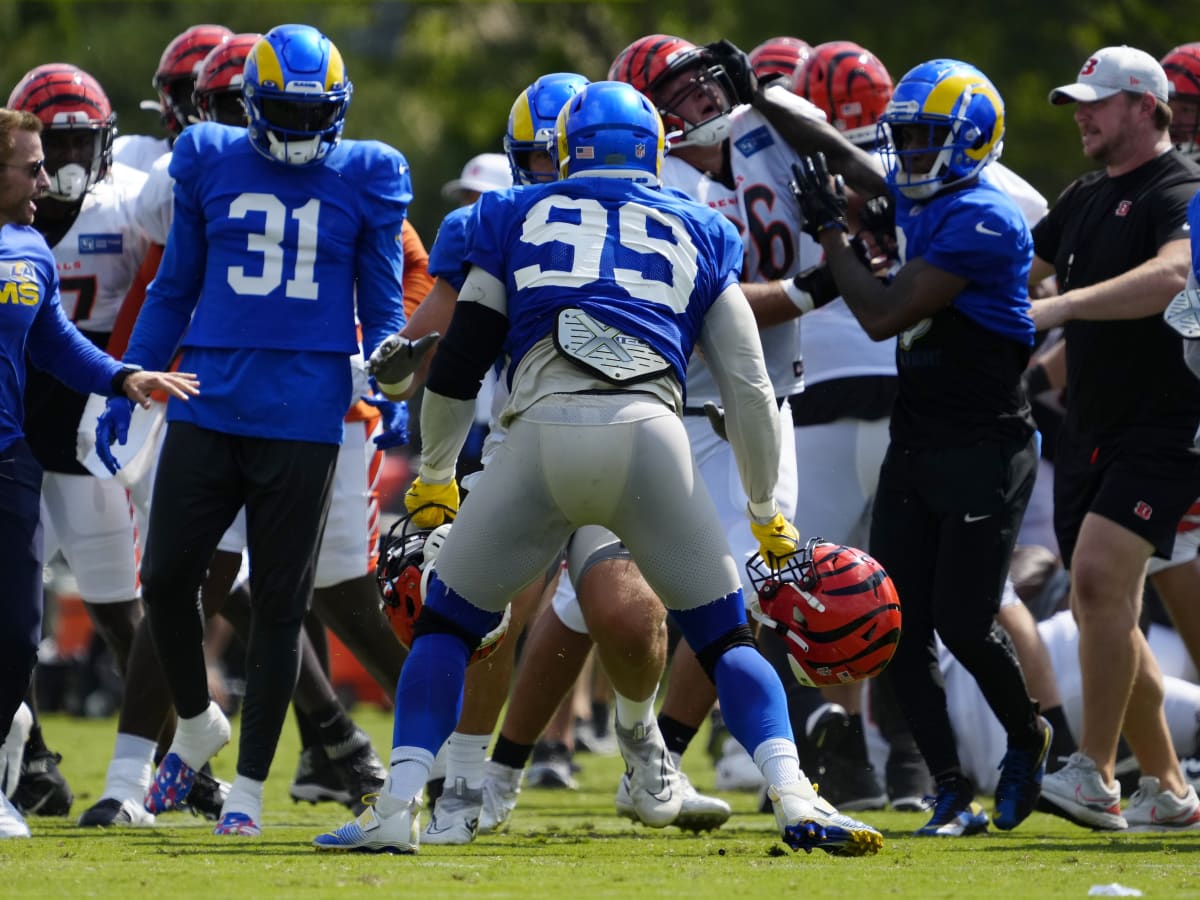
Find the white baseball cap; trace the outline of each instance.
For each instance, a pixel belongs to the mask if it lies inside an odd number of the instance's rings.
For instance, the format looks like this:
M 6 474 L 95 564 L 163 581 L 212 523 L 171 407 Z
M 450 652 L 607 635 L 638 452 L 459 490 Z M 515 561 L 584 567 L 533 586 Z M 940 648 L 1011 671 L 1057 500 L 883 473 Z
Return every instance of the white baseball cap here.
M 1138 49 L 1123 45 L 1103 48 L 1092 55 L 1081 68 L 1077 82 L 1059 87 L 1049 93 L 1050 103 L 1058 105 L 1076 101 L 1091 102 L 1104 99 L 1122 91 L 1141 93 L 1149 92 L 1165 104 L 1168 100 L 1168 79 L 1162 66 L 1152 55 Z
M 508 188 L 513 184 L 511 171 L 508 159 L 504 154 L 494 153 L 484 153 L 471 158 L 464 167 L 460 177 L 444 184 L 441 190 L 442 196 L 451 199 L 460 191 L 469 190 L 481 193 Z

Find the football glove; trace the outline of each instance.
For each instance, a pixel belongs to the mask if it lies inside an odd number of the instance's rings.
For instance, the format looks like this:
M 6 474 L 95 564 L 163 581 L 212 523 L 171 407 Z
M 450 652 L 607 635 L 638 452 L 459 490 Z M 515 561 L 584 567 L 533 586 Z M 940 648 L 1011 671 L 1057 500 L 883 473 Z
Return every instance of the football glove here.
M 431 484 L 423 482 L 418 475 L 413 481 L 405 495 L 405 505 L 408 512 L 412 514 L 412 523 L 419 528 L 434 528 L 446 522 L 452 521 L 459 508 L 459 494 L 457 482 L 453 480 L 445 484 Z
M 725 39 L 706 44 L 704 48 L 713 61 L 724 68 L 734 87 L 735 95 L 731 100 L 737 104 L 751 104 L 758 90 L 758 81 L 748 55 L 733 43 Z
M 1200 339 L 1200 291 L 1190 277 L 1187 287 L 1173 298 L 1164 311 L 1163 317 L 1166 324 L 1187 340 Z
M 728 441 L 728 437 L 726 428 L 725 415 L 723 408 L 711 401 L 707 401 L 704 405 L 703 409 L 713 431 L 721 440 Z
M 776 512 L 773 518 L 763 525 L 757 522 L 752 515 L 750 522 L 750 528 L 759 545 L 759 552 L 763 560 L 773 569 L 779 568 L 787 558 L 799 550 L 799 533 L 795 526 L 785 518 L 781 512 Z
M 96 455 L 105 466 L 114 476 L 122 466 L 110 450 L 114 442 L 124 445 L 127 441 L 133 410 L 133 402 L 123 396 L 109 398 L 104 412 L 98 417 L 96 427 Z
M 844 232 L 849 232 L 847 220 L 847 200 L 843 178 L 839 175 L 831 179 L 823 153 L 818 152 L 813 156 L 801 158 L 800 162 L 792 167 L 794 179 L 790 186 L 800 208 L 804 221 L 801 229 L 818 241 L 821 233 L 830 229 L 838 229 Z
M 379 392 L 368 395 L 363 395 L 361 400 L 380 411 L 382 418 L 383 431 L 374 437 L 373 441 L 377 448 L 381 450 L 404 445 L 408 442 L 408 428 L 409 416 L 407 403 L 392 401 Z
M 409 388 L 413 374 L 420 368 L 426 355 L 432 350 L 440 336 L 438 332 L 431 332 L 414 341 L 396 334 L 389 336 L 372 353 L 366 364 L 367 373 L 374 377 L 379 385 L 389 393 L 398 394 Z

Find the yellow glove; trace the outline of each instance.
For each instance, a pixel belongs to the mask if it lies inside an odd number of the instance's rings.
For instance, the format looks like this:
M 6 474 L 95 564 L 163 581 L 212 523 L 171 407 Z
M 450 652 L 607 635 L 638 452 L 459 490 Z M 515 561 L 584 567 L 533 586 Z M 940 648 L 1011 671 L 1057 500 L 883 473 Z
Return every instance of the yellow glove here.
M 750 527 L 753 535 L 758 542 L 760 555 L 771 568 L 778 568 L 785 559 L 798 551 L 799 533 L 795 526 L 786 519 L 781 512 L 776 512 L 769 522 L 760 524 L 751 516 Z
M 405 507 L 412 514 L 412 523 L 419 528 L 434 528 L 453 519 L 457 513 L 459 506 L 459 493 L 457 483 L 453 479 L 445 484 L 431 484 L 423 482 L 419 476 L 414 479 L 405 495 Z M 440 507 L 448 507 L 449 511 Z

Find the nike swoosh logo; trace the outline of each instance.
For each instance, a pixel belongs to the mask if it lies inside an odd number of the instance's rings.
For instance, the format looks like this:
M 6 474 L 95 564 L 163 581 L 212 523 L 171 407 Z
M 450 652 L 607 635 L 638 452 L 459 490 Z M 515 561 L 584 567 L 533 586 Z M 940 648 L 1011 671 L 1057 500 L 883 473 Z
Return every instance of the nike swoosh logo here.
M 966 523 L 972 523 L 984 520 L 990 518 L 991 514 L 975 515 L 965 514 L 962 520 Z
M 978 222 L 975 229 L 978 233 L 989 236 L 1002 236 L 1001 232 L 992 230 L 986 227 L 983 222 Z

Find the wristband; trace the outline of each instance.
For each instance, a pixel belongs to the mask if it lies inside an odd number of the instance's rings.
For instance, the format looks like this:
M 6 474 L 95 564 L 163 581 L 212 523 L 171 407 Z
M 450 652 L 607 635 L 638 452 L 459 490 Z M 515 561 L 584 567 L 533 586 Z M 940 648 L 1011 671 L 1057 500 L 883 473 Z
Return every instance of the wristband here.
M 785 294 L 789 300 L 802 314 L 810 312 L 815 308 L 815 303 L 811 294 L 801 288 L 794 279 L 785 279 L 779 282 Z
M 123 363 L 121 369 L 111 378 L 110 387 L 113 396 L 123 396 L 125 383 L 129 376 L 135 372 L 144 370 L 141 366 Z
M 403 393 L 411 387 L 414 377 L 410 374 L 399 382 L 395 383 L 385 383 L 376 381 L 379 388 L 383 393 L 390 395 L 398 395 Z
M 752 520 L 759 524 L 765 524 L 771 521 L 779 511 L 778 507 L 774 499 L 756 503 L 752 501 L 748 502 L 747 506 L 747 510 Z

